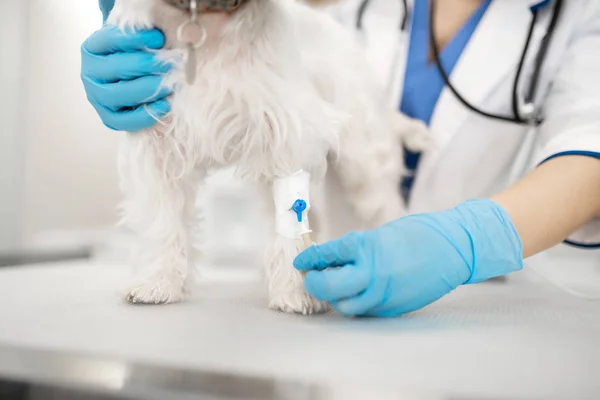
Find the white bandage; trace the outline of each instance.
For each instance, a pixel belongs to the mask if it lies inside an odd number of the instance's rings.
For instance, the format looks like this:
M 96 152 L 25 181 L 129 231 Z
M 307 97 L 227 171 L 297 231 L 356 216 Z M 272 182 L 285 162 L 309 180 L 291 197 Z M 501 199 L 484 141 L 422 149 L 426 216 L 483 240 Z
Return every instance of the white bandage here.
M 273 184 L 273 194 L 276 212 L 275 223 L 275 228 L 277 233 L 289 239 L 300 239 L 303 234 L 310 233 L 308 217 L 308 212 L 310 208 L 310 174 L 301 170 L 288 177 L 276 179 Z M 297 200 L 303 200 L 306 204 L 306 208 L 302 214 L 302 222 L 298 223 L 298 214 L 291 209 Z

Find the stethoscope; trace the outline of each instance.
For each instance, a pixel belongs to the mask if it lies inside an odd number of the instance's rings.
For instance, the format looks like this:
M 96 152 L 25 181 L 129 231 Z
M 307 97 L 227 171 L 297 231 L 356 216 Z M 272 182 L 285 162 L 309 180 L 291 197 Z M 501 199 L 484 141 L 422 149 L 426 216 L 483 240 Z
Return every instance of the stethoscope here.
M 512 92 L 512 104 L 513 116 L 506 116 L 487 112 L 474 105 L 464 98 L 452 83 L 440 60 L 440 52 L 435 39 L 434 20 L 436 1 L 430 0 L 429 27 L 429 39 L 436 66 L 445 84 L 459 101 L 470 110 L 484 117 L 507 122 L 530 125 L 539 125 L 542 121 L 541 115 L 536 110 L 534 101 L 538 88 L 544 62 L 562 10 L 563 0 L 555 0 L 552 17 L 546 34 L 543 38 L 536 56 L 531 80 L 520 108 L 519 85 L 525 62 L 532 39 L 539 12 L 538 8 L 532 9 L 533 17 L 518 66 Z M 362 30 L 364 17 L 371 0 L 363 0 L 357 12 L 356 25 L 357 30 Z M 407 0 L 401 0 L 405 11 L 400 24 L 400 31 L 406 32 L 408 20 L 408 7 Z

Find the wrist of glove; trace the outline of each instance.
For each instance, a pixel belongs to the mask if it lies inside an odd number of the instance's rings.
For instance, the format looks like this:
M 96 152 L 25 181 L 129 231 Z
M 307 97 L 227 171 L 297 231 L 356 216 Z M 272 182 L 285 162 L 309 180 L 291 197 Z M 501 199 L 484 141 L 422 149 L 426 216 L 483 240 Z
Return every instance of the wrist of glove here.
M 423 214 L 414 216 L 413 220 L 424 225 L 444 236 L 460 255 L 469 271 L 469 278 L 460 284 L 473 284 L 510 273 L 522 268 L 522 245 L 517 232 L 509 216 L 500 205 L 490 200 L 471 200 L 450 210 L 435 214 Z
M 476 283 L 522 269 L 522 248 L 520 239 L 507 213 L 496 203 L 490 200 L 472 200 L 447 211 L 407 216 L 370 231 L 353 233 L 335 241 L 319 246 L 313 246 L 298 256 L 294 264 L 297 269 L 308 272 L 305 282 L 306 290 L 317 299 L 330 302 L 337 311 L 344 315 L 395 316 L 419 309 L 439 299 L 460 285 Z

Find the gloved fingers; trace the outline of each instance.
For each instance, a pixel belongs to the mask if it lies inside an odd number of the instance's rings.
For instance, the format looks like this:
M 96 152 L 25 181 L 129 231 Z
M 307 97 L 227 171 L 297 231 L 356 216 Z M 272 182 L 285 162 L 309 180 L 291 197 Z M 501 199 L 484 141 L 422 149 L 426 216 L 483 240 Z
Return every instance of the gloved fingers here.
M 353 263 L 356 257 L 359 253 L 359 247 L 362 241 L 362 233 L 353 232 L 339 239 L 322 244 L 313 246 L 307 249 L 297 256 L 294 262 L 294 267 L 299 270 L 303 271 L 314 270 L 321 270 L 333 267 L 338 267 Z
M 105 55 L 117 53 L 126 53 L 139 51 L 143 51 L 149 49 L 161 49 L 165 43 L 164 35 L 158 29 L 129 32 L 125 32 L 115 26 L 107 25 L 93 34 L 84 42 L 83 47 L 87 52 L 97 55 Z
M 309 294 L 319 300 L 331 302 L 355 296 L 364 291 L 369 284 L 371 272 L 365 268 L 360 268 L 354 265 L 348 265 L 342 268 L 330 269 L 322 271 L 310 271 L 305 278 L 305 287 Z
M 92 94 L 97 101 L 104 107 L 116 111 L 126 108 L 137 107 L 142 104 L 149 103 L 165 98 L 172 93 L 172 89 L 162 85 L 162 78 L 159 76 L 148 76 L 129 81 L 122 81 L 110 84 L 99 84 L 88 79 L 84 79 L 86 86 L 87 92 Z
M 90 53 L 83 49 L 82 60 L 84 67 L 84 74 L 94 80 L 101 83 L 112 83 L 124 80 L 130 80 L 141 77 L 152 75 L 160 75 L 168 72 L 173 68 L 171 64 L 158 59 L 156 55 L 146 52 L 117 53 L 104 56 L 100 56 Z
M 358 316 L 365 316 L 369 314 L 370 310 L 385 303 L 389 294 L 388 292 L 390 287 L 390 279 L 377 279 L 372 282 L 365 291 L 357 296 L 331 303 L 331 306 L 340 314 L 347 317 Z
M 157 119 L 163 118 L 170 110 L 170 104 L 167 99 L 163 99 L 131 110 L 113 111 L 104 107 L 99 113 L 105 125 L 111 129 L 121 131 L 134 132 L 151 127 L 157 122 Z

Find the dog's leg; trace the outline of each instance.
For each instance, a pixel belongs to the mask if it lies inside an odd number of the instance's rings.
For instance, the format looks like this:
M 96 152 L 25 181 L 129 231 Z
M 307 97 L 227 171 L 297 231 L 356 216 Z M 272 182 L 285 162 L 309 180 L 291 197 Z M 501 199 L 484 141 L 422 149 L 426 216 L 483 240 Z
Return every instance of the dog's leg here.
M 269 212 L 273 233 L 270 239 L 265 252 L 265 270 L 269 291 L 269 307 L 274 310 L 291 313 L 304 314 L 322 313 L 329 310 L 328 304 L 318 301 L 310 296 L 304 288 L 304 275 L 293 267 L 293 262 L 295 258 L 306 246 L 301 238 L 291 238 L 289 234 L 282 234 L 281 219 L 286 213 L 293 221 L 296 216 L 293 211 L 286 209 L 292 206 L 294 199 L 283 200 L 279 198 L 274 201 L 273 190 L 265 188 L 264 193 L 265 202 L 269 205 Z M 308 219 L 308 211 L 303 216 Z M 304 220 L 306 227 L 308 227 L 308 221 Z M 310 199 L 306 198 L 304 200 L 310 203 Z
M 127 294 L 127 300 L 132 303 L 155 304 L 176 302 L 182 299 L 184 286 L 194 254 L 193 237 L 191 228 L 194 224 L 194 206 L 198 184 L 202 174 L 193 169 L 193 160 L 187 160 L 174 150 L 175 143 L 167 141 L 154 131 L 145 131 L 127 135 L 121 155 L 122 186 L 126 196 L 123 205 L 124 215 L 123 222 L 133 230 L 139 240 L 139 246 L 134 253 L 132 262 L 138 271 L 137 283 Z
M 346 194 L 345 195 L 365 229 L 373 228 L 405 215 L 405 207 L 400 192 L 400 185 L 403 168 L 400 141 L 392 138 L 388 140 L 375 140 L 374 135 L 364 134 L 360 132 L 353 132 L 351 137 L 345 137 L 340 147 L 340 152 L 332 165 Z
M 376 227 L 405 215 L 406 207 L 401 196 L 400 185 L 404 171 L 403 146 L 415 151 L 424 151 L 430 147 L 431 138 L 426 126 L 419 121 L 407 117 L 395 111 L 386 117 L 385 113 L 379 113 L 373 109 L 373 115 L 380 115 L 367 121 L 360 121 L 355 125 L 363 128 L 342 135 L 340 149 L 334 167 L 346 192 L 348 200 L 367 229 Z
M 425 151 L 433 147 L 433 139 L 427 126 L 419 120 L 410 118 L 398 112 L 394 112 L 392 115 L 392 121 L 393 129 L 400 138 L 403 145 L 410 150 L 416 152 Z

